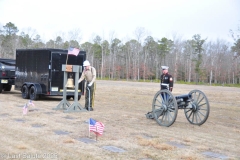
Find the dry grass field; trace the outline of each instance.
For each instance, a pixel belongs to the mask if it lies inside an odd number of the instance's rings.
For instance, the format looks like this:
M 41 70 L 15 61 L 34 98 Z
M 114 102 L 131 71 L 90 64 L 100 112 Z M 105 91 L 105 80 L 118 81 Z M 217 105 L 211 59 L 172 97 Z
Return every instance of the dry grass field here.
M 83 112 L 65 113 L 61 110 L 52 110 L 58 105 L 62 98 L 60 97 L 48 97 L 34 102 L 35 106 L 30 106 L 28 114 L 23 116 L 22 109 L 27 100 L 21 98 L 21 93 L 14 90 L 0 94 L 0 159 L 47 159 L 70 160 L 100 160 L 104 159 L 109 160 L 153 160 L 168 159 L 178 160 L 226 159 L 235 160 L 240 159 L 240 88 L 218 87 L 195 85 L 186 85 L 174 84 L 173 95 L 177 95 L 186 94 L 194 89 L 198 89 L 204 92 L 208 98 L 210 105 L 210 114 L 208 120 L 202 126 L 191 125 L 185 117 L 183 110 L 179 110 L 177 118 L 174 124 L 169 127 L 165 127 L 159 126 L 155 120 L 147 119 L 145 115 L 152 107 L 152 101 L 155 94 L 159 89 L 159 84 L 155 83 L 112 81 L 106 81 L 98 80 L 97 85 L 94 112 Z M 88 125 L 87 121 L 90 117 L 104 123 L 105 127 L 103 135 L 98 137 L 97 141 L 94 133 L 91 133 L 89 139 Z M 83 107 L 86 99 L 83 95 L 79 102 Z M 75 102 L 71 99 L 70 103 Z

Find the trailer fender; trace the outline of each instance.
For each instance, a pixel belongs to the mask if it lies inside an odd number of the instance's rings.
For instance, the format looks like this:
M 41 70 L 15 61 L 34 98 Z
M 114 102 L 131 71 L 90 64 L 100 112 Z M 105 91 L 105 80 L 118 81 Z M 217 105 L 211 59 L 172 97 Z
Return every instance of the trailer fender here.
M 39 94 L 37 95 L 42 94 L 42 88 L 40 84 L 38 83 L 32 83 L 34 84 L 30 86 L 34 86 L 36 89 L 36 93 L 34 94 Z

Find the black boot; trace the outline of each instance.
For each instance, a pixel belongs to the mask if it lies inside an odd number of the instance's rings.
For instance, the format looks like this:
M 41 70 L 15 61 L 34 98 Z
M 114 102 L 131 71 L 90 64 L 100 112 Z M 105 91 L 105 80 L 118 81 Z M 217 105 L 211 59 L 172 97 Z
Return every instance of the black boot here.
M 88 111 L 93 111 L 93 108 L 91 106 L 90 108 L 86 107 L 83 109 L 86 109 Z

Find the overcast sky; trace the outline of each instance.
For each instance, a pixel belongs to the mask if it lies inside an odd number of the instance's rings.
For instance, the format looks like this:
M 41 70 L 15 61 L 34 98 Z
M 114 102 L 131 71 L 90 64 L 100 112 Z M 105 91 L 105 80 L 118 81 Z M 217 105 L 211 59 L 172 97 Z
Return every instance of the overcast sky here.
M 133 34 L 137 27 L 141 27 L 145 29 L 149 35 L 157 39 L 164 37 L 171 38 L 175 33 L 185 39 L 192 39 L 193 34 L 200 34 L 202 38 L 208 38 L 208 40 L 224 39 L 228 41 L 232 40 L 229 33 L 229 29 L 237 30 L 237 27 L 240 26 L 240 0 L 117 0 L 43 0 L 0 0 L 0 27 L 6 25 L 6 23 L 11 22 L 15 24 L 19 30 L 23 30 L 29 27 L 36 30 L 43 40 L 48 40 L 56 37 L 56 33 L 63 32 L 67 33 L 72 30 L 77 29 L 81 30 L 82 39 L 80 43 L 91 40 L 94 35 L 98 35 L 109 41 L 110 33 L 114 33 L 115 37 L 121 40 L 128 40 L 132 38 L 136 38 Z

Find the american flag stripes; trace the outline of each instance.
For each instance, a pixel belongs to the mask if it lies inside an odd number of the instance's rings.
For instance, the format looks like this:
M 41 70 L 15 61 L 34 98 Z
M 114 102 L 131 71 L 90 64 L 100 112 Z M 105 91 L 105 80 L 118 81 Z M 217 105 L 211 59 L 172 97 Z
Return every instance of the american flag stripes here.
M 68 55 L 73 55 L 77 56 L 79 54 L 80 50 L 76 48 L 69 47 L 68 51 Z
M 102 135 L 103 133 L 104 128 L 104 124 L 95 120 L 91 118 L 89 120 L 89 131 L 92 132 L 93 132 L 98 135 Z
M 26 103 L 23 108 L 23 115 L 27 114 L 28 110 L 28 105 Z

